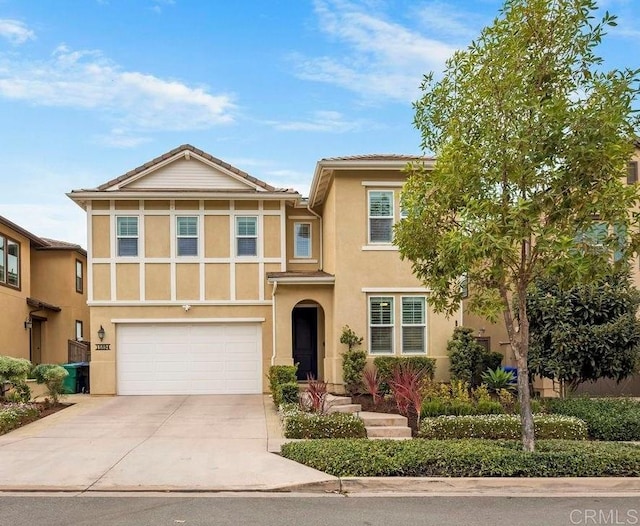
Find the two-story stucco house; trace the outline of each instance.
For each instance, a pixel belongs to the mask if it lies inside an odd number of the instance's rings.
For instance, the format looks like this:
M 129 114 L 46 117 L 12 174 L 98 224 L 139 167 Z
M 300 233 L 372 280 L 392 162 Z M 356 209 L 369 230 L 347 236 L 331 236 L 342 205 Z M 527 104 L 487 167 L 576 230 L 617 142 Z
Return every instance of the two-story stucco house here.
M 91 339 L 100 345 L 92 353 L 91 376 L 93 394 L 260 393 L 267 389 L 265 377 L 271 364 L 299 363 L 299 378 L 304 379 L 308 373 L 327 381 L 332 388 L 339 389 L 342 381 L 340 335 L 345 324 L 364 337 L 363 346 L 371 355 L 427 355 L 438 359 L 437 376 L 447 376 L 446 344 L 456 322 L 430 311 L 427 291 L 411 273 L 409 262 L 402 262 L 392 242 L 392 225 L 403 216 L 398 197 L 405 177 L 401 169 L 413 158 L 401 156 L 367 156 L 321 160 L 316 167 L 309 199 L 290 189 L 278 189 L 190 145 L 183 145 L 95 189 L 75 190 L 67 195 L 88 212 L 88 301 L 91 311 Z
M 0 355 L 29 359 L 34 363 L 63 363 L 68 361 L 69 345 L 76 341 L 88 340 L 89 316 L 85 275 L 87 266 L 86 253 L 79 245 L 39 237 L 0 215 L 0 313 Z

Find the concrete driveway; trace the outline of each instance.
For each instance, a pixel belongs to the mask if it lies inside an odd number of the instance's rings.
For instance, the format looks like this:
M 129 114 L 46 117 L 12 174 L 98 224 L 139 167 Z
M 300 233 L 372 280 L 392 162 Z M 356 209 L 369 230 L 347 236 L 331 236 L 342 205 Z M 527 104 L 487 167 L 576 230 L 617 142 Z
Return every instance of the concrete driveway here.
M 263 395 L 149 396 L 94 397 L 77 395 L 77 404 L 39 421 L 0 437 L 0 490 L 66 490 L 70 491 L 163 490 L 241 491 L 254 490 L 276 490 L 298 485 L 335 481 L 333 477 L 267 452 L 268 432 Z

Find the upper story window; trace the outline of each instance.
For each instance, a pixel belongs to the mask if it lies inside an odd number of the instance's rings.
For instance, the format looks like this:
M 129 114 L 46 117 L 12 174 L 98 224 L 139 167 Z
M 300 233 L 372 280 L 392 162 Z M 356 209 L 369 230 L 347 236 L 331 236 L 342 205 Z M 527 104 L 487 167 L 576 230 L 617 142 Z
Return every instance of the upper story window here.
M 402 353 L 426 353 L 425 338 L 425 331 L 426 327 L 425 318 L 425 297 L 402 297 Z
M 139 234 L 138 227 L 138 217 L 132 216 L 126 217 L 117 217 L 117 256 L 134 257 L 138 256 L 138 238 Z
M 176 224 L 177 246 L 177 256 L 198 256 L 198 218 L 195 216 L 189 216 L 187 217 L 176 217 Z
M 628 163 L 627 182 L 627 184 L 634 184 L 638 182 L 638 163 L 635 161 Z
M 236 216 L 236 256 L 257 256 L 257 217 L 253 216 Z
M 82 261 L 76 259 L 75 270 L 76 274 L 75 275 L 75 280 L 76 292 L 83 293 L 83 286 L 84 282 L 83 275 L 83 265 Z
M 370 354 L 393 354 L 394 350 L 394 297 L 371 297 L 369 298 L 370 348 Z
M 20 244 L 10 238 L 0 235 L 0 284 L 16 288 L 20 288 Z
M 310 258 L 312 254 L 311 237 L 311 223 L 294 223 L 294 258 Z
M 79 341 L 83 341 L 83 323 L 80 319 L 75 321 L 75 326 L 76 340 Z
M 369 243 L 391 243 L 393 239 L 394 205 L 394 191 L 369 191 L 368 198 L 369 234 Z

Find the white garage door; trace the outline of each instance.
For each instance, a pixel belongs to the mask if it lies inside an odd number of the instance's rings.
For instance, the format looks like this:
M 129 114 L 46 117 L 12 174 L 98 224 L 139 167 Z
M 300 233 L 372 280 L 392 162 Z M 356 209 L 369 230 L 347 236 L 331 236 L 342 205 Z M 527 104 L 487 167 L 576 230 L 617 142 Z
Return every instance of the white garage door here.
M 125 395 L 182 394 L 246 394 L 262 392 L 262 361 L 260 324 L 119 324 L 117 331 L 117 376 L 118 394 Z

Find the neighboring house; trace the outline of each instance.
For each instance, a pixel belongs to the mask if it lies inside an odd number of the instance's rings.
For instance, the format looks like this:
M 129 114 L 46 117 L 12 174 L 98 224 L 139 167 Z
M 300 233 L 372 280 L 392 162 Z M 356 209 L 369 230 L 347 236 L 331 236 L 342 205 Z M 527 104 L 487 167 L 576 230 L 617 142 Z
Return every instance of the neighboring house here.
M 479 316 L 469 313 L 466 307 L 466 301 L 464 301 L 463 315 L 464 325 L 475 329 L 477 339 L 487 348 L 501 353 L 505 358 L 502 363 L 511 365 L 516 363 L 504 322 L 501 318 L 497 323 L 491 323 Z M 580 393 L 586 393 L 600 395 L 625 395 L 640 396 L 640 375 L 636 374 L 619 383 L 612 380 L 605 379 L 580 385 L 577 390 Z M 640 143 L 636 143 L 636 150 L 628 166 L 627 184 L 639 184 Z M 534 389 L 544 396 L 557 396 L 559 386 L 548 379 L 536 379 L 534 383 Z M 631 266 L 632 270 L 632 279 L 635 287 L 640 288 L 640 261 L 636 260 Z M 598 236 L 602 229 L 602 225 L 597 223 L 588 235 L 591 240 L 597 243 Z M 613 259 L 619 258 L 619 254 L 613 253 Z
M 89 315 L 85 278 L 87 266 L 86 253 L 79 245 L 38 237 L 0 215 L 0 313 L 0 354 L 28 359 L 35 363 L 67 363 L 69 347 L 79 340 L 88 339 Z
M 341 354 L 347 349 L 339 341 L 343 326 L 348 325 L 364 338 L 362 346 L 372 357 L 422 355 L 437 358 L 437 378 L 448 377 L 446 343 L 458 321 L 433 313 L 428 300 L 428 290 L 412 275 L 409 261 L 401 261 L 392 240 L 392 226 L 403 217 L 399 197 L 406 176 L 402 170 L 414 156 L 366 156 L 326 159 L 317 163 L 308 201 L 291 189 L 277 189 L 190 145 L 183 145 L 97 188 L 73 191 L 67 195 L 88 212 L 88 300 L 91 312 L 90 338 L 95 342 L 91 365 L 91 385 L 93 394 L 163 394 L 260 393 L 267 389 L 265 378 L 270 365 L 299 363 L 299 379 L 311 374 L 328 382 L 331 389 L 342 388 Z

